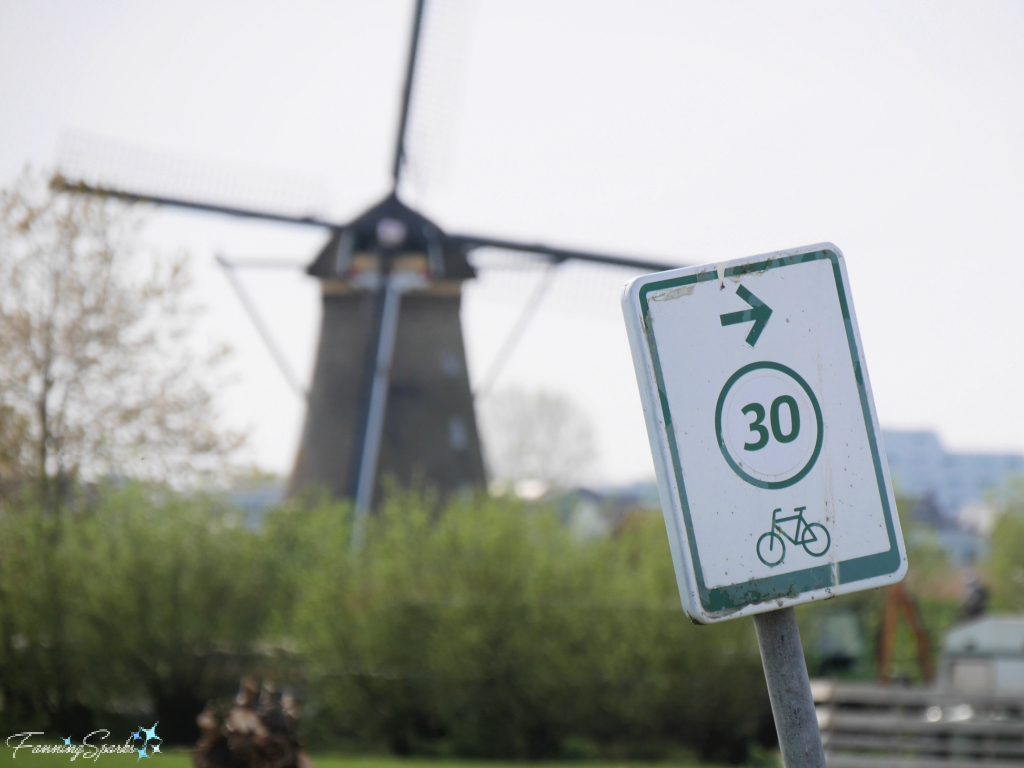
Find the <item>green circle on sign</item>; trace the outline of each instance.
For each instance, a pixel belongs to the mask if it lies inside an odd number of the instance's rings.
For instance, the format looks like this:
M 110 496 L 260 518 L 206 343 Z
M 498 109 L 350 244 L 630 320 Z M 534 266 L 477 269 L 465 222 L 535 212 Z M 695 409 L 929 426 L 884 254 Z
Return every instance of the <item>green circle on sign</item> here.
M 759 488 L 775 490 L 791 486 L 803 479 L 816 462 L 823 444 L 823 420 L 821 410 L 813 391 L 802 377 L 790 368 L 782 364 L 768 361 L 762 361 L 749 364 L 741 368 L 730 377 L 723 388 L 717 402 L 715 417 L 716 434 L 721 451 L 726 461 L 735 473 L 745 481 Z M 761 369 L 771 369 L 782 373 L 791 378 L 801 387 L 808 397 L 813 407 L 817 429 L 816 442 L 809 460 L 794 476 L 782 481 L 766 481 L 752 476 L 743 470 L 729 453 L 722 431 L 722 414 L 727 395 L 734 384 L 747 373 Z

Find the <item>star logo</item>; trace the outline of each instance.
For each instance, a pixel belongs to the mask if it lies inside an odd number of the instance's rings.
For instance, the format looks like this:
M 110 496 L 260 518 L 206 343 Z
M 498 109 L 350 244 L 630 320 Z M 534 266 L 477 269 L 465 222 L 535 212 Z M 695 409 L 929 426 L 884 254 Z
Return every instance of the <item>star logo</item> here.
M 137 761 L 143 758 L 151 758 L 153 754 L 160 752 L 160 747 L 162 740 L 156 733 L 157 722 L 152 727 L 148 728 L 139 727 L 137 731 L 132 734 L 132 742 L 145 736 L 143 747 L 136 750 L 138 754 Z M 152 753 L 147 752 L 148 748 L 152 750 Z M 157 742 L 152 744 L 150 742 Z
M 71 741 L 70 737 L 65 737 L 64 740 L 64 745 L 66 746 L 70 746 L 71 742 Z

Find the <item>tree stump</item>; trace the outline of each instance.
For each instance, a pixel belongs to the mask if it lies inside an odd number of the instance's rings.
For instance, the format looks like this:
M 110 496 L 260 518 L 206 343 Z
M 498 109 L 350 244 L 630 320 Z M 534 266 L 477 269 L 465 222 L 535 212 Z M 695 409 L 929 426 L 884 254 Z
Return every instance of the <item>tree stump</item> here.
M 210 705 L 196 718 L 202 734 L 192 755 L 195 768 L 314 768 L 297 737 L 297 728 L 300 712 L 299 704 L 292 694 L 277 692 L 272 685 L 265 682 L 260 691 L 254 681 L 248 678 L 243 681 L 232 705 L 222 719 Z

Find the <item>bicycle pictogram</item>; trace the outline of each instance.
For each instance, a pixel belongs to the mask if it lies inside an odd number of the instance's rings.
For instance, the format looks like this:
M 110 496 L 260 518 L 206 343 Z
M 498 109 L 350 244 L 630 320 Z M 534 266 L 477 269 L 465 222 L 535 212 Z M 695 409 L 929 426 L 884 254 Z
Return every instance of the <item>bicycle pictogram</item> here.
M 770 567 L 778 566 L 784 559 L 786 550 L 784 538 L 792 543 L 803 547 L 808 554 L 814 557 L 822 557 L 830 548 L 830 535 L 825 526 L 819 523 L 807 523 L 803 515 L 807 507 L 798 507 L 793 510 L 797 514 L 779 518 L 780 508 L 773 510 L 771 529 L 758 538 L 756 546 L 757 554 L 762 563 Z M 782 525 L 795 522 L 794 535 L 790 535 Z

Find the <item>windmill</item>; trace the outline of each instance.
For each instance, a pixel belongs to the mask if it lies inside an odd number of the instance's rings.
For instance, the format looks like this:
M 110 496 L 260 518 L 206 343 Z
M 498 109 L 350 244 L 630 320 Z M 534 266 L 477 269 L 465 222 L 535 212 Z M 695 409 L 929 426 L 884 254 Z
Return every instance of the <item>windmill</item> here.
M 465 357 L 460 312 L 463 283 L 477 274 L 467 255 L 477 248 L 495 248 L 540 257 L 555 265 L 571 260 L 603 265 L 659 270 L 677 265 L 568 250 L 487 237 L 451 234 L 405 204 L 397 195 L 406 158 L 405 145 L 425 0 L 416 3 L 392 167 L 390 194 L 349 223 L 339 223 L 312 216 L 298 216 L 148 193 L 141 190 L 58 174 L 53 185 L 68 191 L 103 195 L 234 216 L 321 228 L 331 235 L 306 270 L 320 281 L 323 308 L 321 332 L 303 432 L 290 483 L 290 493 L 310 485 L 323 485 L 338 497 L 354 499 L 357 519 L 362 521 L 380 495 L 379 478 L 392 475 L 403 486 L 427 485 L 444 495 L 485 484 L 485 471 Z

